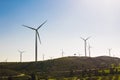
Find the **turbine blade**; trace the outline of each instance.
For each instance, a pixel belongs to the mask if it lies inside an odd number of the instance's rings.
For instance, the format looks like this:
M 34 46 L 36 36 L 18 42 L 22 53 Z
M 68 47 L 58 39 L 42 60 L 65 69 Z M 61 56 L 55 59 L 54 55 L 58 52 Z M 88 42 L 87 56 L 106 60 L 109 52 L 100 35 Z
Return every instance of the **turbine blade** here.
M 92 37 L 88 37 L 88 38 L 85 39 L 87 40 Z
M 25 25 L 21 25 L 23 26 L 33 30 L 37 30 L 36 29 Z
M 84 38 L 80 37 L 82 40 L 86 40 Z
M 44 25 L 47 21 L 47 20 L 43 22 L 37 29 L 37 30 Z
M 22 51 L 23 54 L 25 51 Z
M 37 33 L 39 40 L 39 41 L 41 45 L 41 41 L 40 36 L 38 30 Z
M 20 52 L 22 51 L 18 50 L 19 53 L 22 53 Z
M 24 53 L 26 51 L 22 51 L 18 50 L 19 53 Z

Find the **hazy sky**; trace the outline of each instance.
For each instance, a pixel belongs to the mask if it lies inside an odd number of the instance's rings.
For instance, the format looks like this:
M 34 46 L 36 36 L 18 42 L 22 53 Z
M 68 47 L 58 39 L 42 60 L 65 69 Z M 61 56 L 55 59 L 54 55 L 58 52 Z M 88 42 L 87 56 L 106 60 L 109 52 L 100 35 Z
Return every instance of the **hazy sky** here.
M 91 37 L 88 41 L 88 43 L 92 46 L 91 50 L 91 54 L 92 56 L 96 56 L 109 55 L 108 50 L 108 48 L 112 48 L 112 56 L 114 55 L 118 57 L 120 57 L 120 36 L 119 38 L 120 30 L 120 1 L 118 0 L 0 0 L 0 62 L 5 61 L 3 60 L 8 59 L 8 61 L 19 61 L 19 54 L 18 50 L 24 50 L 25 52 L 23 55 L 23 61 L 33 61 L 34 59 L 34 54 L 35 32 L 29 29 L 22 26 L 23 24 L 36 28 L 47 19 L 47 23 L 40 28 L 39 31 L 41 38 L 42 43 L 41 46 L 38 42 L 39 51 L 38 49 L 38 60 L 42 60 L 42 55 L 44 54 L 45 55 L 45 59 L 50 59 L 50 57 L 56 58 L 61 56 L 62 48 L 64 51 L 64 56 L 73 56 L 74 53 L 81 54 L 81 56 L 84 56 L 84 44 L 83 40 L 80 39 L 80 37 L 84 37 L 85 38 L 91 36 Z

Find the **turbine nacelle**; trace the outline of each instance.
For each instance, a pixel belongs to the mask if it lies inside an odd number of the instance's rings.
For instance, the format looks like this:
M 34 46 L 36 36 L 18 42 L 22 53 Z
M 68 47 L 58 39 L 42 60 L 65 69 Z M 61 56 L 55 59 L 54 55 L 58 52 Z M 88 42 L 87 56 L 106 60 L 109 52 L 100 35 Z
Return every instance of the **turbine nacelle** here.
M 44 25 L 47 21 L 48 20 L 45 21 L 37 28 L 30 27 L 25 25 L 21 25 L 23 26 L 36 31 Z
M 26 51 L 22 51 L 18 50 L 19 54 L 20 52 L 21 54 L 25 52 Z
M 85 38 L 79 37 L 83 40 L 86 41 L 90 38 L 92 37 L 89 37 Z

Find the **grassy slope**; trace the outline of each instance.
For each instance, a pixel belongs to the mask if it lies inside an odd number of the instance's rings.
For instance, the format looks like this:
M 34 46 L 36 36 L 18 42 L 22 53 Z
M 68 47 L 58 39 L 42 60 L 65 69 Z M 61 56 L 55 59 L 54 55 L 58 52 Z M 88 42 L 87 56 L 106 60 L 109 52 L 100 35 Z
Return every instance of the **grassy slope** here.
M 16 71 L 16 73 L 17 75 L 17 72 L 22 73 L 41 72 L 39 73 L 44 72 L 51 74 L 56 73 L 54 72 L 58 72 L 67 71 L 65 72 L 72 70 L 79 70 L 88 69 L 103 68 L 107 68 L 111 66 L 111 64 L 116 64 L 120 63 L 120 59 L 118 58 L 109 57 L 105 56 L 100 56 L 102 57 L 96 57 L 92 58 L 86 57 L 66 57 L 50 60 L 42 61 L 36 62 L 38 63 L 32 62 L 26 62 L 20 63 L 12 62 L 4 63 L 0 63 L 0 67 L 1 71 L 3 69 Z

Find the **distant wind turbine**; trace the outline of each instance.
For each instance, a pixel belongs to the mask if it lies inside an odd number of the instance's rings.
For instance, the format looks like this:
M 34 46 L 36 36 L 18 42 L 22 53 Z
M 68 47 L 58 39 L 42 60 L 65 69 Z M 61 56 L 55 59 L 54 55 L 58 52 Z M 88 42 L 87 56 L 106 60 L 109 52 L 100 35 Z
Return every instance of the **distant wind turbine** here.
M 113 49 L 108 49 L 109 53 L 109 56 L 111 56 L 111 50 Z
M 78 52 L 74 53 L 77 55 L 78 53 L 78 57 L 79 56 L 83 55 Z
M 20 62 L 22 62 L 22 54 L 26 51 L 22 51 L 18 50 L 18 51 L 20 54 Z
M 6 58 L 4 62 L 7 62 L 8 60 L 8 58 Z
M 88 47 L 89 53 L 89 57 L 91 57 L 91 50 L 92 46 L 91 48 L 90 43 Z
M 47 22 L 47 20 L 43 22 L 38 28 L 33 28 L 25 25 L 21 25 L 25 27 L 26 27 L 35 31 L 35 62 L 37 62 L 37 54 L 38 56 L 37 51 L 37 38 L 39 38 L 40 45 L 41 43 L 40 36 L 38 30 L 39 29 Z
M 76 52 L 76 55 L 80 56 L 83 55 L 79 53 L 81 52 Z
M 64 56 L 64 52 L 62 48 L 62 58 Z
M 85 58 L 87 55 L 87 51 L 86 50 L 87 44 L 87 40 L 91 37 L 86 38 L 82 38 L 82 37 L 80 38 L 84 41 L 84 45 L 85 53 Z
M 54 57 L 50 57 L 50 60 L 54 59 L 52 58 Z
M 43 53 L 43 62 L 44 60 L 45 55 Z

